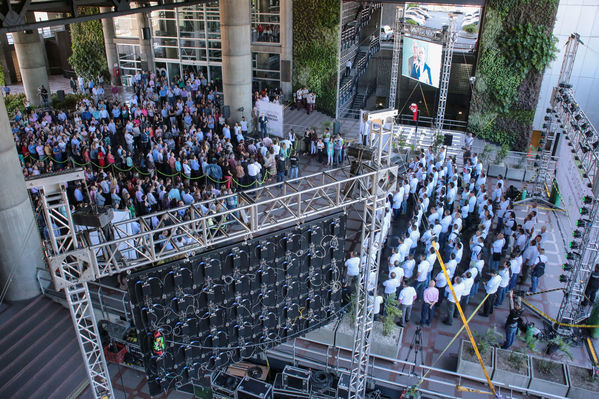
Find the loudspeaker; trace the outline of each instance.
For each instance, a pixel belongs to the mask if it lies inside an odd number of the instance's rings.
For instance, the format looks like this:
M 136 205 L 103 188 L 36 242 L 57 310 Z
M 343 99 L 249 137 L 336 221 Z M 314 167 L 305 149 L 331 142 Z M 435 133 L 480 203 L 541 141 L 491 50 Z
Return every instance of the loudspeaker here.
M 448 146 L 452 146 L 453 136 L 453 135 L 448 133 L 444 135 L 444 145 L 450 147 Z
M 148 27 L 144 27 L 146 28 L 142 28 L 142 36 L 143 40 L 150 40 L 150 28 Z
M 226 105 L 224 106 L 223 107 L 223 115 L 225 119 L 228 119 L 230 116 L 230 106 Z
M 58 101 L 63 102 L 65 101 L 65 94 L 64 90 L 57 90 L 57 93 L 56 91 Z
M 290 82 L 291 80 L 291 62 L 288 60 L 281 60 L 280 64 L 281 74 L 281 82 Z

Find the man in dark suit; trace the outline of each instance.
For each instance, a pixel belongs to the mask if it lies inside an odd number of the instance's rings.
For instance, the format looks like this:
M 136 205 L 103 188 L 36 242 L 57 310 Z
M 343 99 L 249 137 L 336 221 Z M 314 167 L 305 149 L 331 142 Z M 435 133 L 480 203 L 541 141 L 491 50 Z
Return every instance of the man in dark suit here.
M 261 113 L 259 118 L 258 120 L 260 128 L 260 134 L 261 138 L 264 138 L 266 135 L 267 131 L 267 127 L 268 119 L 265 115 L 264 113 Z

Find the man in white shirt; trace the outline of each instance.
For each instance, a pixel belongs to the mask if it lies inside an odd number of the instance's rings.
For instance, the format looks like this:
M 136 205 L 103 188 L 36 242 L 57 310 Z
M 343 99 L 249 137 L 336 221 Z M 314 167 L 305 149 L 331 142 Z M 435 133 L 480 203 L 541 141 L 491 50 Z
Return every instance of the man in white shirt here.
M 510 282 L 508 286 L 508 291 L 512 291 L 516 287 L 518 278 L 521 271 L 522 263 L 521 259 L 523 259 L 519 253 L 512 253 L 509 260 L 511 277 Z
M 447 270 L 448 274 L 450 278 L 453 278 L 457 266 L 456 255 L 455 253 L 451 253 L 449 257 L 450 257 L 450 260 L 445 263 L 445 266 Z
M 393 197 L 393 215 L 395 220 L 398 220 L 400 216 L 403 199 L 403 186 L 399 186 L 396 191 Z
M 389 276 L 391 277 L 387 280 L 383 282 L 384 290 L 384 292 L 386 296 L 391 295 L 396 295 L 397 288 L 400 286 L 400 281 L 396 278 L 396 274 L 392 272 Z
M 524 283 L 528 277 L 529 270 L 533 265 L 537 263 L 539 254 L 539 247 L 537 245 L 535 240 L 531 240 L 527 248 L 523 253 L 523 264 L 520 276 L 520 282 Z
M 483 312 L 480 314 L 484 317 L 488 317 L 488 315 L 493 313 L 494 305 L 501 280 L 501 276 L 496 271 L 490 270 L 491 276 L 485 285 L 485 291 L 488 296 L 483 306 Z
M 345 262 L 346 270 L 347 270 L 346 275 L 345 282 L 347 286 L 351 285 L 354 281 L 355 278 L 359 275 L 360 261 L 359 257 L 355 256 L 353 252 L 350 252 L 349 257 Z
M 416 250 L 418 241 L 420 237 L 420 233 L 417 226 L 414 223 L 411 227 L 411 232 L 410 230 L 409 236 L 412 241 L 412 242 L 409 253 L 413 255 Z
M 490 260 L 489 267 L 491 271 L 498 271 L 499 262 L 501 258 L 501 254 L 506 242 L 503 233 L 498 233 L 496 240 L 492 243 L 491 254 Z
M 401 283 L 402 279 L 403 281 L 404 272 L 400 265 L 399 261 L 395 261 L 395 264 L 390 268 L 389 277 L 392 278 L 391 275 L 394 274 L 396 279 Z
M 406 243 L 404 239 L 400 237 L 398 240 L 399 241 L 398 252 L 400 256 L 400 262 L 403 262 L 406 258 L 410 251 L 410 246 Z
M 541 248 L 537 257 L 536 261 L 532 267 L 530 272 L 531 274 L 531 293 L 536 293 L 537 289 L 540 279 L 544 274 L 547 261 L 547 257 L 544 254 L 545 250 Z
M 440 306 L 445 298 L 447 297 L 446 286 L 447 288 L 447 280 L 446 280 L 444 272 L 442 270 L 437 273 L 435 280 L 436 286 L 439 291 L 439 299 L 438 306 Z
M 456 306 L 456 299 L 459 303 L 464 292 L 465 286 L 460 277 L 455 277 L 454 280 L 453 289 L 455 293 L 456 297 L 455 299 L 450 291 L 448 294 L 447 301 L 447 316 L 443 323 L 447 325 L 453 325 L 453 318 L 457 317 Z
M 426 260 L 423 255 L 420 255 L 420 262 L 417 267 L 416 282 L 415 289 L 418 295 L 418 298 L 421 299 L 423 294 L 423 292 L 427 285 L 428 274 L 428 270 L 430 265 Z
M 260 164 L 256 161 L 253 162 L 248 164 L 247 169 L 248 167 L 248 176 L 250 180 L 249 185 L 250 186 L 251 186 L 255 184 L 254 188 L 258 186 L 258 178 L 261 168 L 262 168 Z
M 495 303 L 495 307 L 501 306 L 505 297 L 510 280 L 510 264 L 507 260 L 500 269 L 498 274 L 501 278 L 501 283 L 500 281 L 499 287 L 497 291 L 497 297 Z
M 402 320 L 400 326 L 403 326 L 410 321 L 411 312 L 413 304 L 417 297 L 416 292 L 414 288 L 408 285 L 405 279 L 402 284 L 403 288 L 400 293 L 398 300 L 400 304 L 402 312 Z
M 413 256 L 414 255 L 410 253 L 407 260 L 402 264 L 402 268 L 404 271 L 404 275 L 405 279 L 409 279 L 412 278 L 415 265 L 415 261 Z
M 374 316 L 374 320 L 377 320 L 380 313 L 381 305 L 383 302 L 383 296 L 379 295 L 376 296 L 376 298 L 372 295 L 368 295 L 369 301 L 369 305 L 372 308 Z
M 402 260 L 398 248 L 392 248 L 392 254 L 389 258 L 389 260 L 388 265 L 389 269 L 393 268 L 395 264 L 395 262 L 399 262 L 401 265 Z

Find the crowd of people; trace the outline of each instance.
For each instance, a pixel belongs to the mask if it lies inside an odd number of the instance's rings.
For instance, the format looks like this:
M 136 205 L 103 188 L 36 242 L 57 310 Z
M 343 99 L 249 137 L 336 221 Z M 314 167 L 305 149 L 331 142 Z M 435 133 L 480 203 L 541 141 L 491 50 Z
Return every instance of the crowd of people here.
M 419 303 L 421 307 L 420 324 L 429 327 L 435 317 L 441 318 L 449 326 L 458 315 L 456 304 L 477 306 L 475 296 L 482 290 L 486 299 L 479 316 L 488 317 L 496 307 L 503 306 L 506 296 L 510 298 L 511 311 L 506 323 L 506 340 L 502 346 L 509 349 L 516 335 L 521 309 L 510 294 L 519 286 L 522 291 L 536 292 L 548 261 L 544 251 L 547 235 L 546 226 L 538 226 L 536 204 L 522 220 L 517 219 L 511 198 L 507 196 L 505 182 L 500 175 L 494 184 L 489 184 L 481 160 L 467 146 L 463 155 L 463 168 L 458 170 L 456 157 L 449 157 L 443 148 L 436 154 L 432 150 L 422 151 L 416 158 L 410 159 L 407 174 L 399 179 L 396 191 L 389 193 L 385 210 L 378 214 L 383 226 L 373 245 L 381 252 L 378 293 L 384 293 L 374 298 L 376 275 L 369 276 L 370 301 L 376 314 L 384 313 L 390 297 L 398 300 L 402 311 L 401 326 L 410 323 L 413 306 Z M 364 270 L 368 256 L 368 243 L 362 245 L 361 251 L 352 252 L 346 262 L 347 272 L 346 281 L 349 286 Z M 452 283 L 455 296 L 450 291 L 441 260 Z
M 25 177 L 33 176 L 74 167 L 84 167 L 88 190 L 80 186 L 69 187 L 70 200 L 77 206 L 92 204 L 130 210 L 132 215 L 141 215 L 194 202 L 215 199 L 214 212 L 219 206 L 236 207 L 236 203 L 219 203 L 218 198 L 230 193 L 275 181 L 279 182 L 300 176 L 298 145 L 302 144 L 291 129 L 283 138 L 267 136 L 254 107 L 251 124 L 246 118 L 229 123 L 221 112 L 222 104 L 215 83 L 189 72 L 170 81 L 163 75 L 143 71 L 132 77 L 132 92 L 105 93 L 101 83 L 73 79 L 73 89 L 87 94 L 72 113 L 48 108 L 19 110 L 11 119 L 11 127 Z M 330 142 L 331 151 L 342 139 L 331 137 L 327 129 L 321 137 L 313 131 L 316 142 Z M 277 91 L 254 93 L 254 101 L 278 101 Z

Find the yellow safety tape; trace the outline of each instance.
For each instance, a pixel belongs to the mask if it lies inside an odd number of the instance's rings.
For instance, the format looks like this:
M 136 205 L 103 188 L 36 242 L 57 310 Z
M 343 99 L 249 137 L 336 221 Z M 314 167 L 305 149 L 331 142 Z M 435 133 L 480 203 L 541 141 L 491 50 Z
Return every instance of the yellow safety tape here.
M 431 366 L 424 374 L 416 385 L 417 386 L 421 384 L 429 373 L 434 368 L 436 364 L 443 356 L 453 343 L 461 334 L 465 327 L 463 324 L 462 326 L 450 341 Z M 482 306 L 488 298 L 488 293 L 485 297 L 467 319 L 468 323 L 476 315 Z
M 484 391 L 472 388 L 466 387 L 459 385 L 456 386 L 456 387 L 459 392 L 467 392 L 485 394 L 491 395 L 493 394 L 492 392 Z
M 592 342 L 588 336 L 586 339 L 587 340 L 587 344 L 589 348 L 591 355 L 593 359 L 594 364 L 597 365 L 599 364 L 596 353 L 593 346 Z
M 541 291 L 534 293 L 529 293 L 522 295 L 525 297 L 538 295 L 551 292 L 558 291 L 562 291 L 565 289 L 563 288 L 555 288 L 553 289 L 552 289 Z
M 453 288 L 453 285 L 450 278 L 441 256 L 437 248 L 433 245 L 438 260 L 440 264 L 455 302 L 456 308 L 457 308 L 472 345 L 474 349 L 480 365 L 482 369 L 488 384 L 491 390 L 493 395 L 497 396 L 495 389 L 486 369 L 482 358 L 480 354 L 472 333 L 458 299 Z M 450 314 L 449 317 L 453 317 Z
M 526 299 L 521 298 L 523 303 L 524 303 L 531 308 L 547 319 L 556 324 L 560 326 L 566 327 L 587 328 L 599 328 L 599 325 L 583 325 L 573 324 L 561 323 L 559 322 L 555 319 L 546 314 L 536 307 L 525 300 Z

